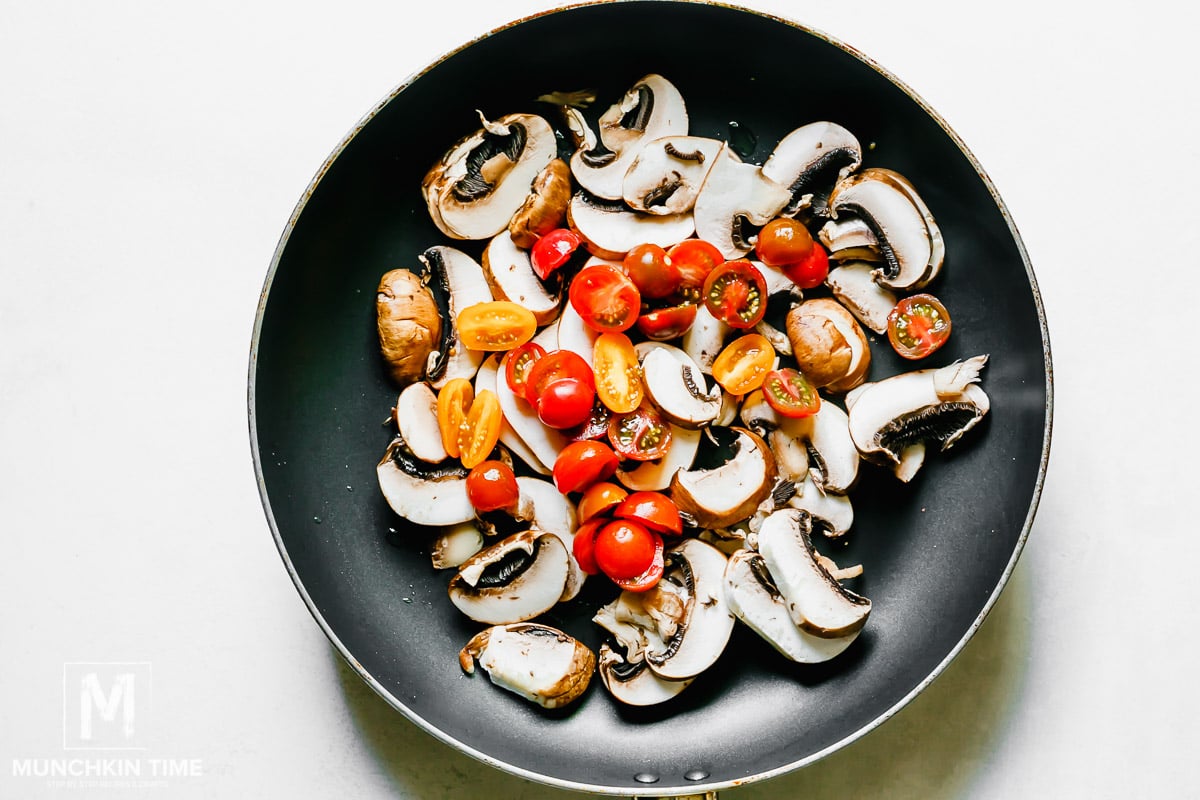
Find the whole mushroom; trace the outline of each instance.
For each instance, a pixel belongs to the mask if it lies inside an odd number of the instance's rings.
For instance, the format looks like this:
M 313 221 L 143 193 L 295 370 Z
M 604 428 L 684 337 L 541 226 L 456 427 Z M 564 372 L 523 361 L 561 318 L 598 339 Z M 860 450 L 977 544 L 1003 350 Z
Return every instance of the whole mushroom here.
M 430 354 L 436 347 L 441 335 L 441 318 L 435 301 L 431 293 L 418 276 L 406 269 L 397 268 L 383 274 L 378 287 L 376 305 L 378 334 L 381 352 L 391 378 L 399 385 L 406 386 L 422 378 Z

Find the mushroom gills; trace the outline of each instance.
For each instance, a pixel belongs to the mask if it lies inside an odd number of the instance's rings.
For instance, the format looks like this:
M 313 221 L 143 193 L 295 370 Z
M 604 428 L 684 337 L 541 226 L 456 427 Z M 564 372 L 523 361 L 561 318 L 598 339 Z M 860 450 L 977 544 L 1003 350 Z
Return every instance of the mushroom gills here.
M 573 196 L 568 206 L 568 220 L 572 229 L 582 237 L 589 252 L 602 258 L 619 260 L 635 246 L 647 243 L 667 247 L 690 237 L 696 231 L 692 213 L 683 213 L 660 215 L 631 210 L 622 200 L 613 201 L 601 198 L 581 190 Z
M 466 487 L 467 470 L 456 461 L 438 465 L 431 465 L 416 458 L 408 450 L 402 438 L 397 437 L 390 443 L 376 469 L 379 486 L 388 505 L 399 516 L 420 525 L 437 526 L 453 525 L 473 520 L 475 512 L 468 498 Z
M 448 593 L 452 603 L 467 616 L 475 621 L 494 625 L 526 621 L 546 612 L 559 601 L 569 574 L 568 554 L 561 540 L 553 534 L 530 530 L 508 537 L 476 554 L 461 565 L 449 584 Z
M 555 535 L 562 543 L 568 555 L 568 574 L 559 600 L 568 601 L 577 596 L 587 578 L 587 574 L 575 559 L 573 551 L 574 537 L 578 524 L 576 509 L 574 503 L 564 495 L 549 481 L 527 476 L 518 476 L 519 504 L 523 517 L 534 530 Z
M 453 378 L 473 378 L 488 353 L 468 349 L 459 338 L 456 322 L 459 311 L 474 304 L 493 301 L 493 297 L 481 267 L 473 258 L 457 248 L 446 246 L 433 246 L 418 256 L 423 268 L 423 276 L 429 285 L 442 316 L 443 322 L 438 350 L 431 354 L 426 376 L 433 388 L 439 389 Z
M 672 423 L 683 427 L 698 428 L 712 423 L 720 413 L 722 405 L 722 394 L 719 385 L 709 389 L 699 366 L 681 349 L 668 345 L 650 348 L 642 360 L 642 370 L 646 393 L 652 404 Z
M 719 140 L 690 136 L 669 136 L 657 139 L 644 145 L 625 175 L 622 183 L 624 200 L 634 210 L 658 215 L 687 213 L 691 211 L 704 181 L 721 146 Z
M 582 643 L 560 630 L 541 624 L 523 622 L 491 627 L 475 635 L 459 653 L 460 666 L 467 674 L 473 674 L 476 661 L 487 673 L 494 684 L 546 708 L 560 708 L 574 701 L 586 691 L 595 670 L 595 655 Z
M 818 121 L 797 128 L 782 138 L 762 167 L 763 174 L 780 184 L 787 186 L 792 197 L 780 214 L 793 217 L 805 210 L 811 218 L 822 219 L 829 217 L 828 197 L 837 182 L 857 169 L 862 162 L 862 151 L 859 141 L 847 128 L 829 121 Z
M 657 676 L 644 660 L 630 661 L 615 648 L 604 642 L 599 649 L 598 670 L 604 685 L 613 697 L 626 705 L 642 707 L 660 704 L 675 697 L 692 683 L 694 679 L 667 680 Z

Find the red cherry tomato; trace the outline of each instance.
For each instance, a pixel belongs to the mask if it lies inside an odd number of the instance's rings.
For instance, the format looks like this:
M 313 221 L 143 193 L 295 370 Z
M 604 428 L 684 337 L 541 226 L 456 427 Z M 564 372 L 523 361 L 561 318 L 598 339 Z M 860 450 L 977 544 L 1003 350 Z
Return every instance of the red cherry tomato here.
M 505 375 L 507 383 L 512 392 L 519 397 L 524 397 L 526 383 L 530 370 L 534 363 L 546 354 L 545 348 L 533 342 L 528 342 L 510 351 L 506 357 L 505 362 Z
M 639 316 L 636 324 L 639 331 L 649 339 L 656 341 L 667 341 L 680 337 L 690 329 L 696 318 L 698 307 L 694 304 L 689 303 L 650 311 Z
M 595 391 L 591 384 L 575 378 L 561 378 L 549 383 L 538 395 L 534 407 L 540 421 L 549 427 L 557 429 L 565 429 L 580 425 L 590 416 L 595 399 Z
M 781 415 L 792 418 L 801 418 L 811 416 L 820 410 L 821 399 L 816 389 L 802 373 L 792 368 L 782 368 L 768 373 L 761 387 L 764 396 L 769 406 Z
M 567 263 L 571 256 L 582 243 L 582 238 L 573 230 L 558 228 L 542 236 L 534 243 L 530 254 L 531 264 L 536 274 L 544 281 L 555 271 Z
M 596 534 L 609 521 L 605 519 L 595 519 L 579 526 L 574 535 L 572 546 L 572 554 L 582 570 L 589 575 L 598 575 L 601 571 L 594 558 L 594 549 Z
M 615 520 L 605 524 L 595 535 L 594 548 L 595 562 L 602 572 L 616 580 L 634 578 L 645 572 L 654 562 L 656 546 L 654 535 L 645 527 L 636 521 L 626 520 Z
M 553 466 L 552 474 L 556 488 L 563 494 L 580 492 L 594 484 L 610 477 L 615 473 L 619 460 L 612 448 L 602 442 L 586 440 L 568 444 L 559 454 Z
M 641 461 L 655 460 L 665 455 L 671 444 L 672 436 L 670 427 L 652 407 L 645 405 L 628 414 L 614 415 L 610 421 L 608 431 L 609 440 L 616 452 L 623 458 Z
M 524 380 L 524 396 L 531 405 L 536 403 L 538 397 L 550 383 L 562 378 L 573 378 L 594 387 L 594 379 L 592 369 L 580 355 L 569 350 L 556 350 L 546 353 L 532 364 Z
M 765 316 L 768 297 L 765 279 L 757 268 L 747 260 L 740 260 L 726 262 L 711 272 L 705 282 L 703 289 L 703 301 L 714 317 L 737 329 L 751 328 Z
M 503 462 L 489 459 L 477 465 L 469 471 L 466 481 L 466 488 L 469 501 L 477 511 L 485 512 L 516 507 L 519 497 L 519 488 L 513 470 Z
M 809 289 L 814 288 L 822 284 L 828 275 L 829 269 L 828 253 L 819 243 L 814 242 L 808 257 L 798 262 L 784 265 L 781 270 L 801 289 Z
M 564 432 L 571 441 L 577 441 L 601 439 L 605 439 L 607 435 L 607 427 L 612 413 L 603 403 L 598 396 L 590 415 L 581 425 Z
M 607 264 L 594 264 L 582 269 L 571 282 L 568 300 L 587 326 L 599 332 L 623 332 L 635 324 L 641 306 L 641 295 L 633 281 L 617 267 Z
M 928 294 L 918 294 L 901 299 L 888 316 L 888 338 L 898 355 L 910 360 L 924 358 L 939 349 L 947 340 L 951 331 L 951 318 L 946 308 L 935 296 Z
M 644 592 L 655 586 L 663 576 L 665 563 L 663 541 L 661 536 L 651 531 L 650 535 L 654 537 L 655 545 L 654 555 L 650 565 L 640 574 L 632 578 L 624 579 L 612 579 L 623 590 L 635 592 Z
M 660 534 L 682 535 L 682 521 L 676 504 L 667 496 L 659 492 L 641 491 L 632 493 L 613 510 L 614 518 L 627 519 L 639 522 L 648 529 Z
M 666 297 L 675 292 L 680 283 L 680 274 L 673 264 L 666 250 L 659 245 L 647 243 L 635 246 L 624 257 L 623 264 L 626 272 L 643 297 L 654 299 Z
M 794 219 L 782 217 L 771 220 L 759 232 L 755 247 L 755 251 L 759 260 L 768 265 L 779 267 L 803 261 L 808 258 L 814 242 L 808 229 L 800 222 Z
M 695 302 L 699 300 L 702 288 L 707 277 L 714 269 L 725 261 L 723 255 L 715 245 L 700 239 L 688 239 L 669 248 L 667 254 L 680 277 L 678 292 L 681 296 Z
M 586 522 L 599 516 L 608 514 L 628 496 L 628 492 L 618 484 L 610 482 L 598 482 L 585 489 L 577 505 L 577 514 L 580 522 Z

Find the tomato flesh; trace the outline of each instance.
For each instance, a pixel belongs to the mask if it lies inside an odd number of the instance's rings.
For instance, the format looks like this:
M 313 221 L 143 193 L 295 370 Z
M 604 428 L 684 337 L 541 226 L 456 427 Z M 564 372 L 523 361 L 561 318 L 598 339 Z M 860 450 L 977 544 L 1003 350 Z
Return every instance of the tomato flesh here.
M 582 236 L 569 229 L 560 228 L 551 231 L 540 237 L 534 244 L 530 252 L 531 264 L 535 273 L 544 281 L 548 279 L 552 273 L 567 263 L 572 255 L 582 243 Z
M 801 222 L 791 218 L 781 217 L 770 221 L 759 232 L 755 246 L 755 251 L 760 261 L 771 266 L 782 267 L 804 261 L 808 258 L 813 248 L 814 242 L 809 231 Z
M 816 389 L 800 371 L 790 368 L 783 368 L 767 373 L 761 388 L 765 399 L 769 406 L 781 415 L 792 418 L 801 418 L 811 416 L 820 410 L 821 399 Z
M 597 395 L 605 406 L 616 413 L 627 413 L 633 411 L 643 402 L 644 390 L 641 369 L 635 348 L 629 337 L 622 333 L 603 333 L 598 336 L 594 344 L 592 367 L 595 379 Z
M 636 324 L 639 331 L 649 339 L 656 341 L 668 341 L 680 337 L 689 330 L 695 321 L 697 313 L 697 306 L 691 302 L 666 308 L 648 311 L 639 316 Z
M 775 352 L 769 341 L 762 334 L 750 333 L 739 337 L 725 347 L 713 362 L 712 373 L 715 380 L 729 393 L 736 396 L 744 395 L 762 386 L 767 374 L 774 368 Z
M 455 458 L 459 458 L 459 432 L 474 399 L 474 390 L 470 381 L 464 378 L 455 378 L 448 381 L 439 392 L 437 398 L 437 417 L 442 444 L 448 455 Z
M 535 362 L 546 354 L 545 349 L 540 345 L 533 342 L 528 342 L 512 350 L 505 358 L 505 378 L 511 391 L 519 397 L 524 397 L 526 383 L 530 370 Z
M 519 501 L 519 488 L 513 470 L 506 463 L 495 460 L 486 460 L 472 468 L 466 479 L 466 488 L 469 501 L 477 511 L 482 512 L 514 508 Z
M 672 436 L 670 427 L 653 408 L 644 405 L 629 414 L 614 415 L 609 424 L 608 436 L 614 450 L 623 458 L 640 461 L 655 460 L 664 456 L 670 447 Z
M 768 297 L 765 279 L 757 268 L 747 260 L 741 260 L 726 262 L 711 272 L 705 282 L 703 289 L 703 299 L 706 306 L 715 318 L 737 329 L 751 328 L 762 319 L 766 311 Z
M 612 476 L 615 472 L 619 461 L 614 451 L 606 443 L 588 440 L 570 443 L 559 453 L 552 470 L 552 475 L 556 488 L 563 494 L 580 492 L 589 487 Z
M 459 456 L 464 467 L 471 469 L 485 461 L 497 444 L 503 416 L 498 397 L 492 391 L 485 389 L 477 394 L 471 404 L 468 412 L 459 429 L 458 442 Z
M 582 269 L 571 282 L 569 293 L 569 302 L 588 327 L 599 332 L 622 332 L 635 325 L 642 299 L 639 290 L 630 278 L 618 268 L 609 264 L 594 264 Z
M 613 517 L 637 521 L 650 530 L 660 534 L 682 535 L 682 520 L 676 504 L 667 496 L 659 492 L 649 491 L 639 491 L 631 494 L 613 510 Z
M 888 334 L 889 340 L 896 352 L 906 359 L 915 360 L 928 356 L 945 344 L 951 334 L 951 318 L 944 305 L 932 294 L 918 294 L 901 299 L 888 316 Z
M 637 577 L 646 571 L 654 561 L 656 546 L 655 537 L 644 525 L 632 520 L 615 520 L 606 523 L 595 535 L 594 548 L 595 563 L 608 577 L 619 580 Z
M 659 245 L 647 243 L 634 246 L 623 259 L 624 270 L 643 297 L 654 299 L 664 298 L 675 292 L 680 283 L 680 276 L 666 250 Z
M 468 306 L 459 313 L 456 322 L 458 334 L 464 346 L 471 350 L 494 351 L 505 351 L 528 342 L 537 330 L 536 319 L 531 311 L 523 306 L 509 301 L 491 301 Z
M 679 285 L 677 291 L 680 297 L 695 302 L 699 301 L 703 286 L 709 274 L 725 260 L 721 252 L 715 245 L 700 239 L 688 239 L 669 248 L 667 254 L 679 275 Z

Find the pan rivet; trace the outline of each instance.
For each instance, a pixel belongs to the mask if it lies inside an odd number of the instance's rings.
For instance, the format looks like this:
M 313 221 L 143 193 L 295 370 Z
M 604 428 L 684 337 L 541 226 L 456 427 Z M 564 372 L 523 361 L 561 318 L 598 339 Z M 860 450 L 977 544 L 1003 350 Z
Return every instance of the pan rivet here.
M 700 781 L 708 778 L 710 773 L 708 771 L 701 769 L 694 769 L 687 772 L 684 776 L 687 781 Z
M 655 774 L 646 772 L 635 774 L 634 780 L 640 783 L 649 784 L 657 783 L 659 780 L 659 776 Z

